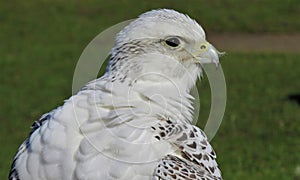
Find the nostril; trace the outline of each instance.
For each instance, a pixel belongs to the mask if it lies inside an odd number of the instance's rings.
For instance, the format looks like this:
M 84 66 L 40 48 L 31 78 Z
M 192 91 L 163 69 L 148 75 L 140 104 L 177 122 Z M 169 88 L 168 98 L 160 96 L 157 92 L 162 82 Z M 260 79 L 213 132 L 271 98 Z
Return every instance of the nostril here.
M 206 49 L 206 45 L 201 45 L 200 48 L 201 49 L 203 50 Z

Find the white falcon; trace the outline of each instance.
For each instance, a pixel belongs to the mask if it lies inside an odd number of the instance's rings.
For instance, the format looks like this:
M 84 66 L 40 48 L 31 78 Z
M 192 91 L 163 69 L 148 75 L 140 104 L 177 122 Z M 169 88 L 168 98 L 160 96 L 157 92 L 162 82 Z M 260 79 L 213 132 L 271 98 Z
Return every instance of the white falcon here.
M 199 24 L 186 15 L 167 9 L 151 10 L 141 15 L 117 34 L 115 42 L 106 72 L 103 76 L 87 84 L 75 95 L 71 97 L 61 106 L 44 115 L 33 124 L 31 133 L 19 149 L 12 164 L 9 179 L 33 180 L 48 179 L 58 180 L 81 179 L 105 179 L 109 180 L 122 179 L 126 180 L 155 179 L 222 179 L 220 171 L 216 162 L 216 155 L 203 131 L 191 124 L 193 111 L 191 89 L 202 72 L 201 64 L 210 63 L 219 64 L 219 53 L 205 38 L 205 32 Z

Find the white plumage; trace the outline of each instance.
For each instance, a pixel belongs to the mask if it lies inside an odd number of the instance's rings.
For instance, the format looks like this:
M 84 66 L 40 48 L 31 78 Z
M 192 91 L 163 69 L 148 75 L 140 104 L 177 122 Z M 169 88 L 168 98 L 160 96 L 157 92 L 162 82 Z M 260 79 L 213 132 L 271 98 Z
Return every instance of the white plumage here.
M 44 115 L 33 124 L 33 129 L 29 137 L 21 146 L 14 160 L 9 179 L 156 179 L 221 179 L 221 175 L 215 160 L 216 156 L 205 135 L 201 130 L 191 124 L 193 108 L 191 100 L 194 98 L 189 94 L 190 90 L 195 84 L 197 78 L 201 73 L 201 63 L 219 63 L 218 54 L 215 48 L 205 40 L 205 34 L 201 26 L 187 16 L 172 10 L 163 9 L 146 12 L 118 33 L 107 70 L 104 76 L 89 83 L 80 91 L 69 99 L 60 107 Z

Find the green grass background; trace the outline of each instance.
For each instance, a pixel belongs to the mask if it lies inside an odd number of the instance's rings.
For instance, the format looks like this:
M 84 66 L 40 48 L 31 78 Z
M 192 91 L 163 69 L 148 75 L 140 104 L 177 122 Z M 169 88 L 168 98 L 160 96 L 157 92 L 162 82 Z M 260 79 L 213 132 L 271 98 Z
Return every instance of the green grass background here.
M 244 0 L 217 0 L 211 1 L 197 0 L 168 0 L 160 1 L 156 0 L 84 1 L 76 1 L 68 2 L 59 0 L 25 1 L 12 0 L 8 2 L 0 1 L 0 142 L 1 146 L 0 161 L 0 179 L 6 179 L 14 155 L 18 147 L 29 133 L 31 124 L 42 114 L 62 104 L 64 99 L 68 98 L 71 94 L 72 77 L 78 58 L 85 47 L 98 33 L 112 25 L 125 20 L 135 18 L 141 13 L 154 8 L 172 8 L 188 14 L 199 22 L 205 29 L 209 37 L 209 33 L 279 33 L 288 34 L 299 33 L 300 25 L 300 1 L 296 0 L 281 1 L 277 0 L 248 1 Z M 228 93 L 227 107 L 224 119 L 220 128 L 212 143 L 218 155 L 218 162 L 223 173 L 224 179 L 300 179 L 300 175 L 294 172 L 300 168 L 300 108 L 297 104 L 286 100 L 286 96 L 291 93 L 300 93 L 300 53 L 242 53 L 229 51 L 221 60 L 227 83 Z M 206 78 L 200 84 L 201 112 L 200 119 L 206 120 L 209 110 L 209 86 Z M 206 122 L 201 120 L 199 124 L 202 128 Z

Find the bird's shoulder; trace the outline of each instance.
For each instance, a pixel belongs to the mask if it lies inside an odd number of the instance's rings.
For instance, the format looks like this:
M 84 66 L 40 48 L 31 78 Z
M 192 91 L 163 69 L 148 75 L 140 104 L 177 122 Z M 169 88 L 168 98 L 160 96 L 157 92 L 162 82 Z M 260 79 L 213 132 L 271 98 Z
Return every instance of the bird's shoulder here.
M 27 138 L 18 149 L 13 161 L 10 171 L 9 175 L 9 179 L 19 179 L 20 172 L 23 176 L 21 177 L 27 177 L 26 174 L 34 174 L 45 166 L 34 165 L 28 166 L 26 162 L 32 159 L 36 159 L 38 163 L 39 162 L 43 162 L 45 164 L 51 164 L 59 162 L 57 161 L 62 161 L 63 158 L 59 159 L 55 158 L 66 151 L 69 142 L 67 140 L 70 135 L 67 134 L 71 132 L 75 137 L 80 138 L 79 125 L 78 127 L 79 122 L 78 117 L 82 119 L 87 119 L 88 105 L 87 103 L 88 97 L 91 97 L 92 92 L 86 92 L 83 90 L 67 99 L 62 105 L 46 113 L 41 116 L 32 124 L 31 129 Z M 57 162 L 53 162 L 56 160 Z

